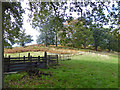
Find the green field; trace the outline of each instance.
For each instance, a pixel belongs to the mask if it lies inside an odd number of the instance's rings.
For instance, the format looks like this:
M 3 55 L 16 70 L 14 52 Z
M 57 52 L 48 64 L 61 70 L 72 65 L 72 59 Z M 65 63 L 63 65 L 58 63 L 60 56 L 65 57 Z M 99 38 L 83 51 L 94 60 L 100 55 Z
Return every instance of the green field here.
M 46 72 L 44 73 L 51 72 L 52 74 L 52 76 L 47 75 L 49 76 L 42 75 L 41 77 L 33 76 L 29 76 L 28 73 L 24 72 L 20 72 L 16 74 L 13 74 L 5 75 L 4 80 L 6 87 L 15 88 L 117 88 L 118 86 L 118 56 L 114 54 L 107 54 L 106 52 L 106 56 L 103 52 L 103 54 L 95 53 L 83 53 L 83 55 L 72 56 L 71 60 L 61 61 L 59 61 L 59 65 L 55 66 L 56 67 L 51 67 L 48 69 L 38 69 L 41 71 Z M 37 52 L 31 52 L 32 55 L 38 56 Z M 16 56 L 19 54 L 11 54 L 10 55 Z M 27 54 L 24 51 L 24 54 L 21 53 L 21 55 Z M 41 55 L 43 54 L 45 53 L 41 53 Z

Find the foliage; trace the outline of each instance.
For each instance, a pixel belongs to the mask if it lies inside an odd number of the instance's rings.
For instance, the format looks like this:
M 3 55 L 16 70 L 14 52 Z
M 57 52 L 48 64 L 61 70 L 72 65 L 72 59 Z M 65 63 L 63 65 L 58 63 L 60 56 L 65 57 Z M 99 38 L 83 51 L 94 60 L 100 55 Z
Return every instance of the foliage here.
M 34 28 L 40 30 L 41 32 L 41 34 L 43 33 L 42 31 L 44 31 L 44 28 L 46 31 L 47 32 L 51 33 L 51 32 L 56 33 L 54 34 L 55 36 L 55 40 L 51 39 L 54 41 L 55 41 L 57 47 L 58 37 L 57 39 L 58 35 L 58 32 L 63 25 L 63 23 L 62 23 L 64 19 L 62 18 L 64 17 L 62 17 L 64 13 L 61 14 L 60 11 L 61 10 L 63 9 L 59 9 L 63 6 L 64 3 L 52 2 L 37 2 L 35 3 L 30 3 L 30 6 L 32 11 L 34 10 L 36 12 L 32 12 L 32 14 L 31 14 L 33 17 L 32 21 L 33 27 Z M 44 35 L 41 35 L 40 38 L 43 39 L 46 37 L 44 36 L 42 36 Z M 39 9 L 38 9 L 34 7 L 39 7 Z M 47 37 L 51 34 L 49 34 L 45 36 L 48 36 Z M 50 26 L 50 28 L 47 28 L 48 27 Z M 50 30 L 50 32 L 48 31 Z M 46 30 L 45 28 L 46 27 Z M 52 31 L 51 30 L 52 28 Z
M 40 44 L 44 43 L 46 46 L 51 44 L 52 45 L 56 44 L 55 43 L 55 32 L 51 29 L 54 29 L 50 26 L 52 25 L 48 25 L 51 23 L 48 23 L 43 26 L 42 27 L 41 31 L 40 29 L 41 32 L 39 36 L 38 35 L 37 43 Z
M 118 29 L 117 29 L 113 26 L 116 26 L 116 22 L 119 23 L 119 2 L 112 2 L 106 1 L 108 2 L 84 2 L 86 3 L 80 2 L 70 2 L 70 4 L 66 2 L 42 2 L 30 3 L 31 10 L 33 11 L 31 15 L 33 15 L 33 21 L 32 19 L 33 27 L 41 30 L 41 27 L 43 31 L 43 27 L 40 26 L 44 26 L 46 27 L 50 25 L 52 29 L 47 31 L 51 31 L 52 30 L 55 34 L 55 42 L 57 47 L 57 41 L 60 40 L 61 45 L 67 46 L 68 45 L 74 47 L 81 47 L 83 46 L 85 48 L 90 45 L 94 46 L 96 51 L 98 50 L 98 46 L 99 47 L 102 49 L 109 49 L 109 51 L 113 50 L 117 51 L 118 47 L 117 38 L 118 40 L 117 34 L 118 36 Z M 72 14 L 75 14 L 73 13 L 77 13 L 78 17 L 77 19 L 74 19 Z M 106 26 L 110 26 L 109 27 L 110 30 L 107 30 Z M 63 23 L 67 22 L 67 25 L 63 24 Z M 45 36 L 41 35 L 41 38 Z M 117 47 L 113 47 L 114 44 Z M 39 9 L 37 8 L 35 7 L 39 7 Z M 69 11 L 69 13 L 66 12 Z M 46 30 L 45 28 L 44 31 Z M 109 34 L 108 36 L 106 35 Z
M 25 44 L 30 43 L 33 41 L 32 36 L 30 35 L 26 35 L 25 30 L 25 29 L 22 31 L 21 31 L 19 36 L 17 40 L 15 40 L 16 43 L 22 45 L 20 46 L 25 46 Z
M 89 28 L 88 28 L 86 24 L 84 24 L 84 21 L 78 21 L 78 22 L 74 24 L 75 33 L 73 35 L 73 39 L 74 43 L 73 41 L 74 45 L 74 46 L 79 47 L 82 45 L 83 47 L 84 45 L 84 48 L 87 48 L 85 47 L 89 45 L 92 44 L 93 40 L 92 33 Z
M 4 38 L 3 36 L 4 42 L 4 46 L 10 46 L 14 44 L 15 42 L 14 43 L 15 38 L 18 38 L 20 33 L 19 32 L 21 27 L 22 29 L 23 20 L 22 15 L 24 12 L 24 11 L 21 6 L 21 3 L 19 2 L 3 2 L 2 4 L 3 8 L 2 6 L 3 21 L 3 28 Z

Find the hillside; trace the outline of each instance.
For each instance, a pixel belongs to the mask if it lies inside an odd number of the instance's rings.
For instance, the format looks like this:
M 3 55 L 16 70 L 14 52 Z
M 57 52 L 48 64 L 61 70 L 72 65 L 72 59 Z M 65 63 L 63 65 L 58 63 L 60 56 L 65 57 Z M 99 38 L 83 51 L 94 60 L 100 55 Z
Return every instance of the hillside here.
M 30 45 L 23 47 L 15 47 L 11 49 L 6 49 L 5 47 L 4 52 L 4 54 L 12 53 L 16 53 L 29 52 L 40 52 L 38 51 L 42 52 L 46 52 L 45 51 L 50 53 L 61 54 L 65 54 L 80 55 L 86 53 L 95 53 L 99 55 L 99 54 L 106 55 L 111 55 L 118 56 L 118 53 L 117 52 L 113 52 L 101 51 L 96 51 L 88 49 L 80 49 L 68 47 L 63 46 L 59 45 L 58 46 L 57 48 L 55 45 L 50 45 L 47 47 L 46 48 L 43 44 L 37 45 L 39 44 L 32 44 L 34 45 Z
M 42 45 L 33 44 L 35 45 L 30 45 L 23 47 L 15 47 L 11 49 L 6 49 L 5 47 L 4 52 L 5 53 L 14 53 L 27 52 L 32 52 L 30 51 L 35 52 L 41 51 L 44 52 L 46 51 L 47 52 L 61 54 L 73 54 L 78 52 L 78 50 L 66 48 L 66 47 L 58 45 L 58 47 L 53 46 L 55 45 L 51 45 L 47 47 L 45 47 L 45 46 L 41 44 Z

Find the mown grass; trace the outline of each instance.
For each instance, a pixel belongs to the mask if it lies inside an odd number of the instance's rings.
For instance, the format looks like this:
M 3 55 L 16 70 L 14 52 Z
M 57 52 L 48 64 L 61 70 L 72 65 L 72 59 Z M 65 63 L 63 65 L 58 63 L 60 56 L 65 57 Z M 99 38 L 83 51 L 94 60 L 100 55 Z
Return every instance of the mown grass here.
M 44 73 L 51 72 L 52 74 L 52 76 L 46 76 L 42 75 L 41 77 L 33 76 L 29 76 L 26 72 L 22 72 L 15 74 L 5 75 L 4 82 L 5 80 L 6 87 L 15 88 L 117 88 L 118 86 L 118 60 L 117 55 L 115 56 L 109 55 L 104 55 L 92 53 L 84 53 L 83 55 L 73 56 L 71 60 L 61 61 L 59 61 L 59 65 L 52 67 L 51 67 L 48 69 L 38 69 L 41 71 L 46 72 Z

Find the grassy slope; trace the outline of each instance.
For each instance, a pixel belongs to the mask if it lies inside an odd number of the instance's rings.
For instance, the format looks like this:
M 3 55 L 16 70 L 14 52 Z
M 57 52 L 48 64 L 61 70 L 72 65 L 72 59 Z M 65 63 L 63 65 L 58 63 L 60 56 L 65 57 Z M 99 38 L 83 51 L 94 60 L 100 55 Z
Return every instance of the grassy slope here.
M 67 61 L 59 61 L 59 65 L 55 68 L 43 69 L 38 69 L 41 71 L 48 72 L 52 72 L 52 76 L 51 77 L 49 76 L 36 77 L 37 76 L 32 77 L 28 76 L 26 72 L 23 72 L 16 74 L 5 75 L 5 80 L 4 78 L 7 87 L 15 87 L 19 88 L 21 87 L 38 88 L 60 88 L 58 87 L 65 88 L 117 88 L 118 86 L 118 60 L 117 55 L 105 55 L 90 53 L 84 53 L 83 55 L 75 56 L 73 56 L 71 60 Z M 26 75 L 25 76 L 25 77 L 22 76 Z

